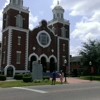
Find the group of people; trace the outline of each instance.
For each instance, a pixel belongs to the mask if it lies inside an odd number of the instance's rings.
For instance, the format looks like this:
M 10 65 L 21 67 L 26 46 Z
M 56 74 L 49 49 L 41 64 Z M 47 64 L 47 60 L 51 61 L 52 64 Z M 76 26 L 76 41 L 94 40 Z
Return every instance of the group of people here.
M 55 85 L 57 74 L 55 70 L 54 70 L 52 74 L 52 85 Z M 63 83 L 63 79 L 64 75 L 62 71 L 61 71 L 59 75 L 60 80 L 61 84 Z

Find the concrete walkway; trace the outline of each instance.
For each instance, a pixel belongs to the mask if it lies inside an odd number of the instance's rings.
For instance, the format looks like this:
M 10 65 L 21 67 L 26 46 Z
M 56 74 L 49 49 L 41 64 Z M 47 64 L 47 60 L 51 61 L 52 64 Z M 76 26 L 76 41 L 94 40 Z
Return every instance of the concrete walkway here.
M 83 83 L 84 83 L 97 82 L 99 81 L 92 81 L 88 80 L 80 79 L 76 77 L 67 77 L 67 82 L 70 84 Z M 60 82 L 60 78 L 57 78 L 56 81 Z M 66 78 L 63 78 L 63 83 L 65 79 Z

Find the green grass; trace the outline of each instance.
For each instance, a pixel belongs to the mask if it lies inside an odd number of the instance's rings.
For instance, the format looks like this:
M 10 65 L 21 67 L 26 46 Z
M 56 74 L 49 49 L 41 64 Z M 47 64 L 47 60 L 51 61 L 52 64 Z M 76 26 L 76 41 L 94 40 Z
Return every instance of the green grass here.
M 100 76 L 92 76 L 92 80 L 100 81 Z M 90 80 L 90 76 L 80 76 L 81 80 L 82 79 Z
M 1 81 L 0 84 L 0 88 L 4 88 L 15 87 L 26 86 L 30 86 L 43 85 L 51 85 L 52 81 L 51 83 L 51 80 L 47 82 L 43 82 L 39 83 L 30 82 L 26 83 L 21 80 L 17 80 L 15 81 Z M 60 84 L 60 82 L 56 82 L 56 84 Z

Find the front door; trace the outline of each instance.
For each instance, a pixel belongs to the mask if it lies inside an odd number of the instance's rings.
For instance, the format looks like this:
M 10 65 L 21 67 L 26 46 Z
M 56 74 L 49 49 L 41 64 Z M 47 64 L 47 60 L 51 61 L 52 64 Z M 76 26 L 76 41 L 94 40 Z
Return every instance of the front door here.
M 7 77 L 13 77 L 13 68 L 12 67 L 8 67 L 7 72 Z

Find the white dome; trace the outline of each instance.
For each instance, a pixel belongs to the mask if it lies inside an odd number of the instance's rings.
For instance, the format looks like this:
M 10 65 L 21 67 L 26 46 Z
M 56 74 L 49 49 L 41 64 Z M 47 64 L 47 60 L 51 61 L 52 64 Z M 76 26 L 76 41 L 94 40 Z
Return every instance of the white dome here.
M 59 5 L 59 1 L 58 1 L 56 6 L 55 6 L 53 10 L 63 10 L 64 11 L 63 7 Z
M 54 7 L 54 9 L 58 9 L 65 10 L 59 5 L 58 5 Z

